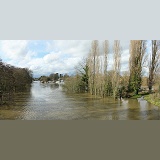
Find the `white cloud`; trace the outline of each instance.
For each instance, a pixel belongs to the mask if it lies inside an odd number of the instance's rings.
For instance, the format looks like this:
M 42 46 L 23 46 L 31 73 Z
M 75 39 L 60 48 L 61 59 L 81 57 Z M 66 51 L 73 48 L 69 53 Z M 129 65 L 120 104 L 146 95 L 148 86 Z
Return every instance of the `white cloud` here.
M 45 63 L 50 63 L 54 62 L 54 61 L 59 59 L 60 57 L 61 52 L 60 54 L 60 52 L 56 53 L 52 52 L 44 56 L 44 58 L 43 58 Z
M 2 41 L 1 42 L 1 49 L 4 54 L 4 56 L 10 59 L 12 59 L 16 60 L 24 57 L 27 53 L 27 47 L 28 41 L 26 40 L 4 40 Z
M 64 54 L 67 54 L 75 57 L 80 56 L 82 57 L 86 55 L 89 51 L 91 44 L 91 40 L 54 40 L 56 41 L 48 42 L 47 45 L 47 50 L 51 51 L 53 50 L 60 51 Z
M 83 57 L 87 56 L 91 47 L 91 40 L 61 40 L 47 41 L 43 41 L 43 44 L 38 41 L 14 40 L 9 40 L 5 41 L 1 41 L 0 44 L 0 55 L 2 59 L 7 57 L 8 61 L 6 62 L 19 67 L 26 67 L 32 70 L 33 70 L 34 75 L 38 76 L 43 75 L 49 75 L 49 74 L 58 72 L 61 73 L 72 73 L 74 72 L 74 68 Z M 121 69 L 123 70 L 127 69 L 127 65 L 129 56 L 129 51 L 127 47 L 130 44 L 127 42 L 122 42 L 123 53 L 122 56 L 122 64 L 123 68 Z M 110 68 L 111 68 L 113 64 L 113 60 L 112 53 L 109 56 L 109 64 Z M 110 42 L 110 46 L 112 46 L 113 42 Z M 44 49 L 41 45 L 45 45 Z M 31 48 L 34 46 L 34 49 Z

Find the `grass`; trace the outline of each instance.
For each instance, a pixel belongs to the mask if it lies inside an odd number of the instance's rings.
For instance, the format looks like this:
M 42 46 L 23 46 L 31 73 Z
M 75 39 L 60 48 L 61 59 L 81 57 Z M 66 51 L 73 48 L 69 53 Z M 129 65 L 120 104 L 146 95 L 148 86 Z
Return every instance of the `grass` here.
M 144 96 L 144 99 L 149 102 L 155 105 L 156 106 L 160 107 L 160 94 L 155 94 L 157 93 L 151 94 L 150 95 L 147 91 L 146 93 L 140 93 L 137 95 L 133 95 L 129 98 L 133 99 L 142 98 L 140 97 Z
M 145 93 L 140 93 L 137 95 L 133 95 L 129 98 L 135 99 L 140 98 L 143 96 L 149 95 L 149 93 L 147 92 Z
M 149 94 L 151 95 L 146 95 L 144 98 L 145 100 L 155 105 L 156 106 L 160 107 L 160 97 L 158 96 L 153 95 L 155 94 Z

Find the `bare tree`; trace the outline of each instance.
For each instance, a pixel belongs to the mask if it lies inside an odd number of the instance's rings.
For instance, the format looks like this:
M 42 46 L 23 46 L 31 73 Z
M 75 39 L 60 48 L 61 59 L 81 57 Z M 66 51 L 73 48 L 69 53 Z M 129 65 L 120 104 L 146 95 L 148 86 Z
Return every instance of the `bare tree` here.
M 99 47 L 98 40 L 93 40 L 91 45 L 91 49 L 88 59 L 89 72 L 88 70 L 89 78 L 89 84 L 90 92 L 93 96 L 93 94 L 96 95 L 97 93 L 97 85 L 96 83 L 97 75 L 96 75 L 98 71 L 99 73 Z
M 109 48 L 109 41 L 107 40 L 105 40 L 103 45 L 104 55 L 104 75 L 107 76 L 108 60 Z
M 155 82 L 155 76 L 157 72 L 160 65 L 160 50 L 159 52 L 160 46 L 160 41 L 158 40 L 153 40 L 151 41 L 152 51 L 149 63 L 149 77 L 148 86 L 150 94 L 152 92 L 152 88 Z
M 113 91 L 113 96 L 115 99 L 118 91 L 118 90 L 120 78 L 120 74 L 121 60 L 121 49 L 120 42 L 119 40 L 115 40 L 114 43 L 113 48 L 114 58 L 114 62 L 113 69 L 114 71 L 112 83 Z
M 103 58 L 104 62 L 100 63 L 104 65 L 102 66 L 105 68 L 101 69 L 105 72 L 103 72 L 104 74 L 102 80 L 102 91 L 103 97 L 107 94 L 106 91 L 106 90 L 108 83 L 108 78 L 107 73 L 108 69 L 107 71 L 108 67 L 108 61 L 109 47 L 109 41 L 107 40 L 105 40 L 103 44 Z

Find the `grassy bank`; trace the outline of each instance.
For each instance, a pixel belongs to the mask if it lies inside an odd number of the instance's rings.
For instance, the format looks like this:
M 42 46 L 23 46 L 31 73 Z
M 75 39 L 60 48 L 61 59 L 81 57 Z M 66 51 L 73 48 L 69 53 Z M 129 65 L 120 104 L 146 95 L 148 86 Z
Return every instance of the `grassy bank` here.
M 146 93 L 141 93 L 137 95 L 133 95 L 129 98 L 134 99 L 141 98 L 143 96 L 145 100 L 159 107 L 160 107 L 160 94 L 156 93 L 152 94 Z
M 143 96 L 148 96 L 149 95 L 148 91 L 147 93 L 140 93 L 137 95 L 133 95 L 129 98 L 135 99 L 140 98 Z
M 145 100 L 159 107 L 160 107 L 160 97 L 154 94 L 149 94 L 151 95 L 146 95 L 144 98 Z

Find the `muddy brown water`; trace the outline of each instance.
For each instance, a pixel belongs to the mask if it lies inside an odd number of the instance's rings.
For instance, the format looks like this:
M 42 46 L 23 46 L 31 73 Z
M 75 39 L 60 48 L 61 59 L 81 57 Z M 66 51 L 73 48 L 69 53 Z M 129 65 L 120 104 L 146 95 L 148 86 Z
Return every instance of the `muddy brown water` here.
M 86 93 L 84 94 L 69 94 L 63 91 L 61 86 L 53 84 L 42 84 L 39 82 L 33 82 L 30 92 L 20 93 L 16 94 L 14 98 L 15 100 L 14 104 L 7 106 L 0 106 L 0 119 L 9 119 L 13 120 L 17 119 L 24 120 L 95 120 L 93 119 L 102 120 L 156 120 L 160 119 L 160 115 L 159 108 L 153 105 L 142 99 L 122 99 L 122 101 L 118 100 L 115 101 L 111 98 L 96 98 Z

